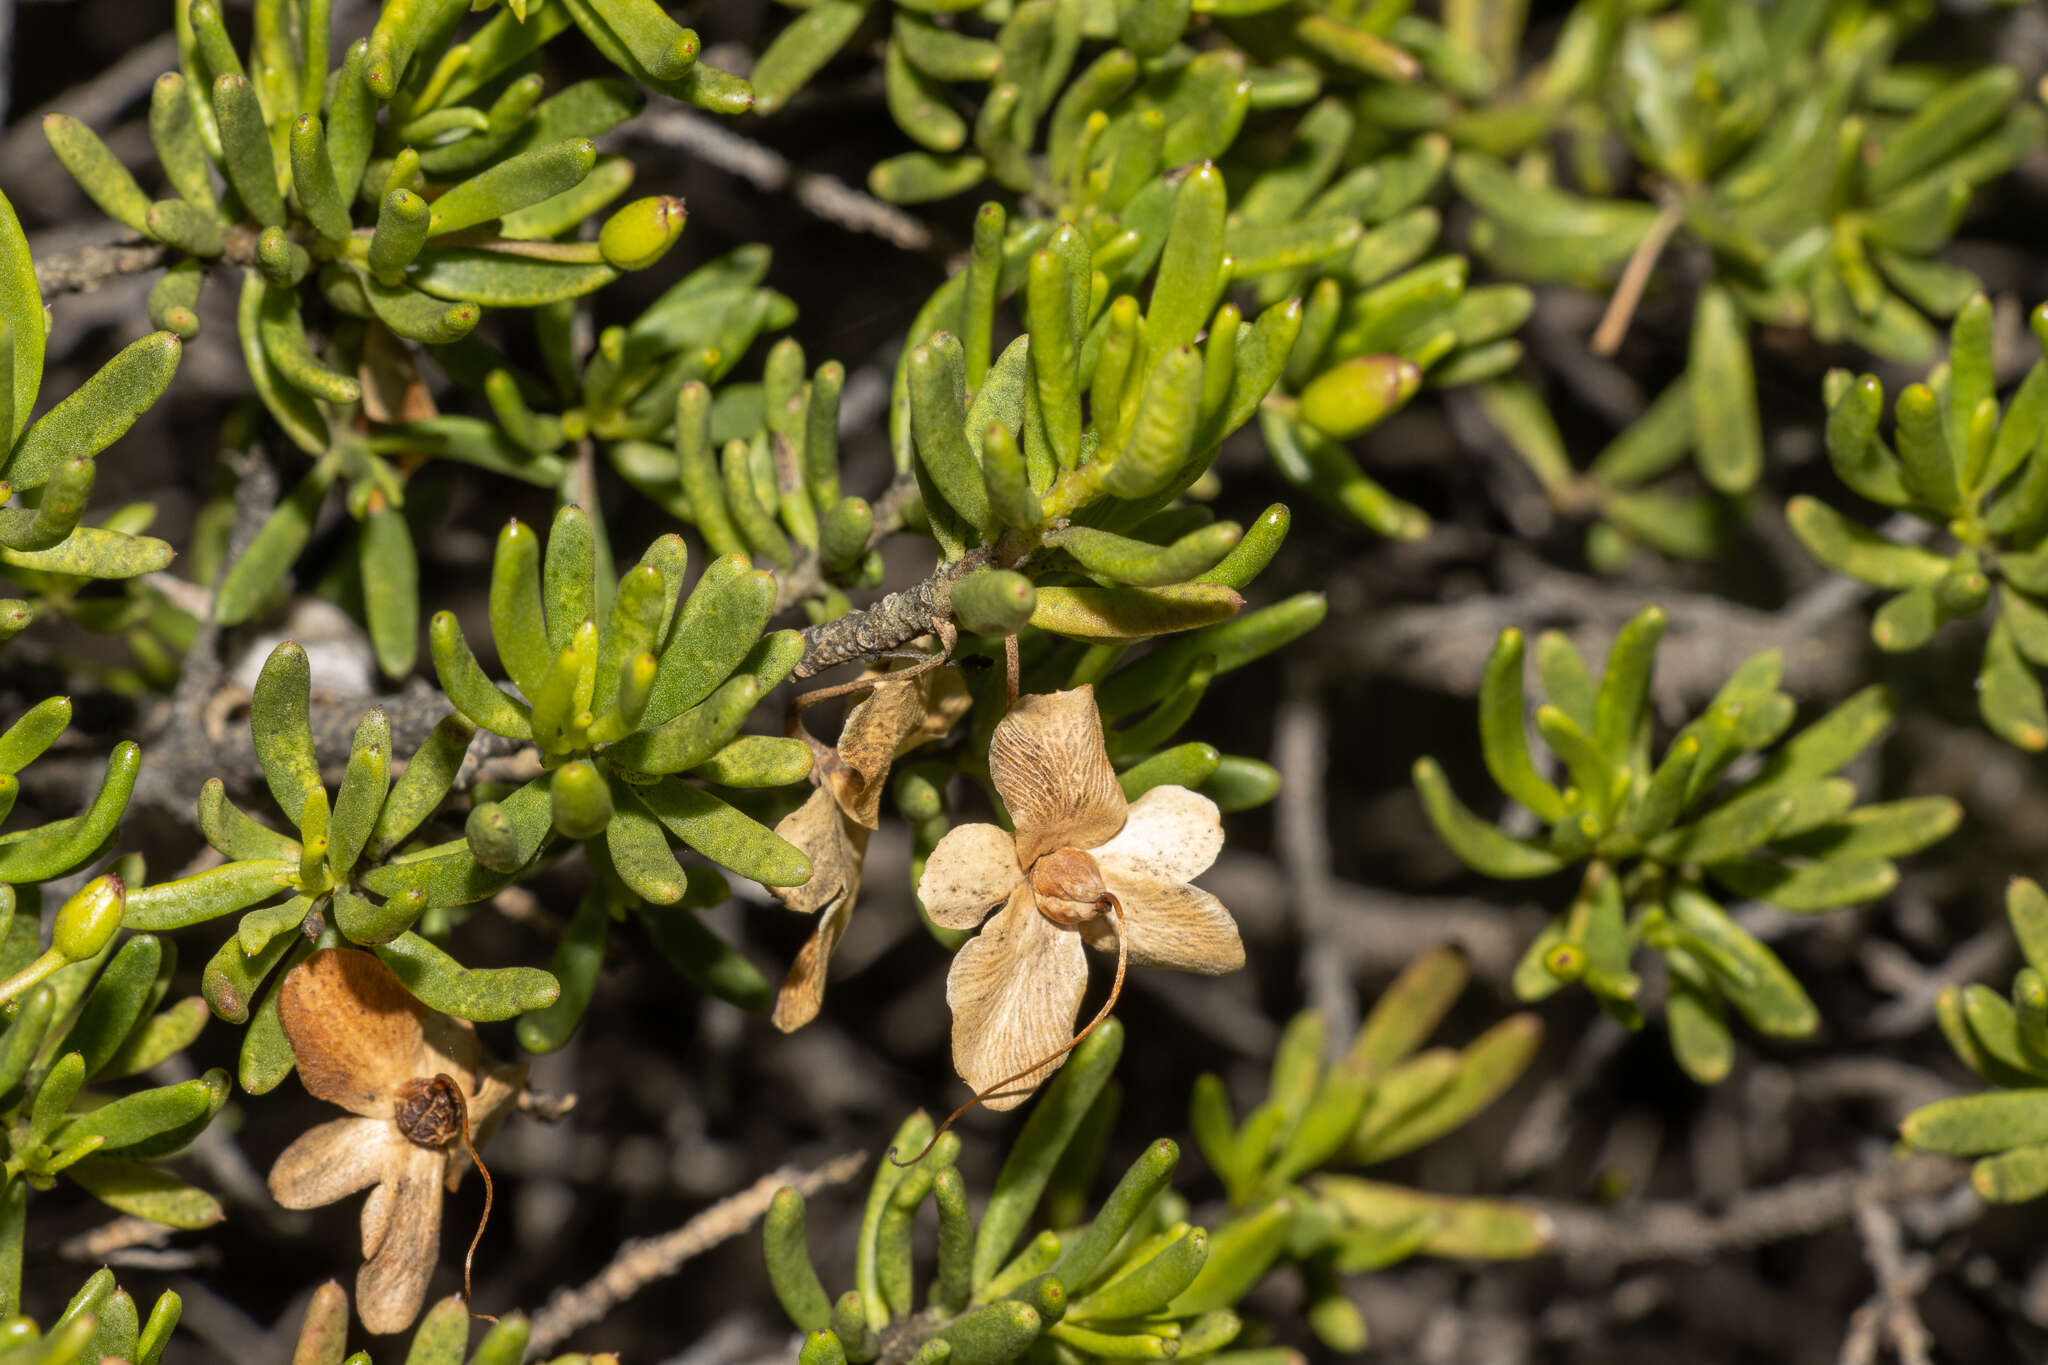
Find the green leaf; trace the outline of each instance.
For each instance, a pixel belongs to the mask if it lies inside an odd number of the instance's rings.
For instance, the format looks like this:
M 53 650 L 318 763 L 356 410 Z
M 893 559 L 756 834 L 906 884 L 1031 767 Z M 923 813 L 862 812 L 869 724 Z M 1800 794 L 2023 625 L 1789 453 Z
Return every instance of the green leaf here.
M 126 941 L 102 970 L 70 1029 L 56 1045 L 57 1052 L 77 1052 L 83 1059 L 86 1076 L 93 1077 L 113 1058 L 151 1003 L 164 952 L 160 943 L 153 935 L 137 935 Z
M 1120 1022 L 1111 1018 L 1074 1049 L 1042 1095 L 1017 1136 L 991 1190 L 978 1232 L 973 1255 L 972 1283 L 979 1288 L 987 1285 L 1017 1242 L 1069 1142 L 1108 1081 L 1121 1054 L 1125 1034 Z
M 718 864 L 769 886 L 798 886 L 811 879 L 811 860 L 787 840 L 710 793 L 672 777 L 657 784 L 633 789 L 634 794 L 674 837 Z
M 1466 864 L 1488 876 L 1513 879 L 1540 877 L 1555 873 L 1568 865 L 1567 860 L 1531 841 L 1515 838 L 1475 816 L 1453 793 L 1442 770 L 1434 759 L 1424 758 L 1415 762 L 1412 776 L 1425 811 L 1441 839 Z
M 1673 891 L 1669 904 L 1674 925 L 1686 936 L 1687 948 L 1714 977 L 1718 988 L 1759 1032 L 1778 1037 L 1804 1037 L 1818 1026 L 1819 1014 L 1795 978 L 1771 950 L 1740 927 L 1717 904 L 1691 887 L 1680 886 Z
M 202 1229 L 224 1220 L 225 1213 L 216 1198 L 151 1164 L 115 1157 L 93 1156 L 66 1169 L 67 1176 L 105 1204 L 124 1213 L 180 1229 Z
M 387 504 L 364 517 L 358 541 L 358 574 L 363 585 L 366 621 L 380 669 L 389 677 L 402 678 L 413 672 L 418 651 L 420 590 L 417 555 L 404 511 Z
M 1712 864 L 1708 869 L 1714 878 L 1740 896 L 1767 901 L 1787 911 L 1801 913 L 1827 910 L 1875 899 L 1888 893 L 1898 884 L 1898 869 L 1887 859 L 1861 858 L 1795 865 L 1759 860 Z
M 1762 433 L 1755 394 L 1755 372 L 1746 334 L 1746 324 L 1730 292 L 1712 284 L 1701 290 L 1696 300 L 1688 365 L 1694 441 L 1702 473 L 1717 490 L 1731 494 L 1745 492 L 1756 483 L 1763 466 Z
M 1519 1014 L 1499 1022 L 1459 1053 L 1448 1083 L 1417 1105 L 1400 1112 L 1392 1121 L 1358 1126 L 1347 1150 L 1347 1159 L 1369 1165 L 1411 1151 L 1463 1125 L 1512 1086 L 1534 1059 L 1542 1037 L 1542 1022 L 1533 1015 Z
M 10 448 L 20 434 L 35 405 L 43 370 L 46 331 L 42 299 L 28 245 L 10 201 L 0 194 L 0 358 L 8 358 L 13 381 L 5 394 L 0 394 L 0 430 Z
M 1145 639 L 1159 635 L 1197 629 L 1233 617 L 1242 605 L 1242 598 L 1233 588 L 1214 583 L 1187 583 L 1163 588 L 1045 586 L 1037 589 L 1031 623 L 1034 627 L 1072 639 L 1107 642 Z
M 274 800 L 287 815 L 295 818 L 321 783 L 310 725 L 310 666 L 304 649 L 290 640 L 278 645 L 267 658 L 252 691 L 250 728 L 255 751 Z
M 250 860 L 232 863 L 184 878 L 127 891 L 123 925 L 131 929 L 157 931 L 182 928 L 245 909 L 298 881 L 298 861 Z
M 380 860 L 413 834 L 443 801 L 452 786 L 475 733 L 475 727 L 461 715 L 450 715 L 440 720 L 393 784 L 378 814 L 376 825 L 366 854 Z
M 151 200 L 104 142 L 84 124 L 66 115 L 54 113 L 45 115 L 41 123 L 44 134 L 58 160 L 102 212 L 136 232 L 145 232 L 144 219 Z
M 528 308 L 581 297 L 614 282 L 622 272 L 609 263 L 551 258 L 502 248 L 433 246 L 423 249 L 409 279 L 417 290 L 460 307 L 470 305 L 505 308 Z
M 283 926 L 273 926 L 275 932 L 253 936 L 257 945 L 254 951 L 247 951 L 239 934 L 224 941 L 209 961 L 202 977 L 202 990 L 213 1011 L 225 1021 L 236 1024 L 247 1023 L 261 985 L 293 946 L 293 939 L 288 931 L 312 909 L 312 898 L 298 895 L 286 903 Z
M 219 164 L 251 217 L 261 226 L 285 226 L 286 216 L 264 114 L 257 94 L 248 78 L 235 72 L 217 73 L 212 88 L 212 107 L 223 151 Z
M 660 654 L 660 669 L 642 721 L 643 728 L 657 727 L 709 697 L 756 644 L 775 608 L 776 581 L 770 573 L 754 570 L 743 556 L 725 555 L 711 561 L 686 600 Z
M 1562 632 L 1549 630 L 1538 636 L 1536 659 L 1538 674 L 1551 701 L 1584 731 L 1591 733 L 1596 727 L 1597 690 L 1582 656 Z
M 1184 1318 L 1237 1304 L 1266 1274 L 1287 1243 L 1297 1215 L 1296 1200 L 1282 1198 L 1249 1215 L 1234 1219 L 1211 1235 L 1208 1256 L 1192 1282 L 1166 1306 L 1164 1313 L 1170 1317 Z
M 345 882 L 370 838 L 389 789 L 391 735 L 389 722 L 381 706 L 368 712 L 357 727 L 344 777 L 337 793 L 328 830 L 328 862 L 336 879 Z
M 23 433 L 5 469 L 7 479 L 19 490 L 41 486 L 67 459 L 98 454 L 127 432 L 138 416 L 154 404 L 169 385 L 182 355 L 182 343 L 174 333 L 160 330 L 130 344 Z
M 596 161 L 595 145 L 587 138 L 571 138 L 539 146 L 512 156 L 446 191 L 432 204 L 428 236 L 459 231 L 532 205 L 572 189 L 589 175 Z
M 550 1006 L 562 990 L 553 975 L 536 968 L 469 969 L 417 934 L 408 932 L 387 944 L 376 946 L 374 951 L 412 993 L 431 1009 L 478 1022 L 498 1021 Z
M 671 908 L 643 907 L 638 917 L 664 961 L 697 988 L 749 1012 L 765 1013 L 775 999 L 771 986 L 745 954 L 713 933 L 690 907 L 678 906 Z M 724 880 L 708 869 L 699 869 L 692 883 L 708 883 L 716 889 L 718 899 L 725 899 Z
M 2003 612 L 1995 619 L 1987 642 L 1977 688 L 1980 713 L 1991 731 L 2022 749 L 2037 751 L 2048 746 L 2048 702 L 2044 702 L 2042 687 L 2021 654 L 2009 620 Z
M 133 790 L 140 762 L 140 749 L 131 741 L 121 741 L 110 755 L 106 775 L 91 805 L 80 815 L 0 836 L 0 883 L 21 883 L 45 881 L 75 869 L 105 844 L 112 834 Z M 124 914 L 126 927 L 141 929 L 152 927 Z M 127 899 L 132 906 L 135 891 L 130 891 Z
M 1973 1156 L 2048 1142 L 2048 1089 L 1995 1092 L 1952 1098 L 1923 1107 L 1907 1117 L 1900 1126 L 1900 1136 L 1910 1147 L 1959 1156 Z
M 202 1078 L 125 1095 L 60 1123 L 48 1141 L 58 1151 L 101 1138 L 100 1151 L 115 1151 L 140 1147 L 206 1117 L 219 1107 L 215 1096 L 224 1097 L 225 1073 L 213 1072 Z
M 451 701 L 466 719 L 480 727 L 513 739 L 531 739 L 530 707 L 510 696 L 492 683 L 470 650 L 455 614 L 445 611 L 436 613 L 429 626 L 430 647 L 439 681 Z
M 911 423 L 920 463 L 950 508 L 974 527 L 985 530 L 993 521 L 981 468 L 967 437 L 964 358 L 958 339 L 942 333 L 910 352 L 908 366 Z
M 1919 547 L 1894 544 L 1809 496 L 1799 495 L 1789 501 L 1786 514 L 1793 530 L 1810 551 L 1834 569 L 1878 587 L 1900 590 L 1933 584 L 1949 571 L 1949 558 Z
M 1350 1176 L 1320 1175 L 1311 1182 L 1314 1191 L 1331 1201 L 1349 1216 L 1369 1224 L 1387 1224 L 1432 1212 L 1441 1221 L 1424 1247 L 1426 1254 L 1457 1259 L 1522 1259 L 1538 1255 L 1552 1243 L 1551 1219 L 1538 1209 L 1510 1202 L 1434 1195 Z

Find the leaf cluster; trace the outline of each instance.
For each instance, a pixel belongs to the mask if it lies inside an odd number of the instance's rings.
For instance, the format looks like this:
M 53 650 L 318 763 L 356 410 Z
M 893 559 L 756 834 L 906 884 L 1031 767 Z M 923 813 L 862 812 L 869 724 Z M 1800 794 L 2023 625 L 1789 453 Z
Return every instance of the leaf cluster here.
M 802 1358 L 816 1362 L 872 1360 L 882 1349 L 928 1361 L 1004 1362 L 1049 1343 L 1061 1357 L 1085 1360 L 1178 1357 L 1225 1362 L 1256 1359 L 1259 1333 L 1237 1311 L 1244 1297 L 1279 1263 L 1297 1265 L 1310 1289 L 1309 1321 L 1333 1351 L 1361 1350 L 1366 1329 L 1338 1278 L 1421 1254 L 1484 1258 L 1531 1256 L 1547 1240 L 1540 1214 L 1498 1201 L 1438 1198 L 1325 1170 L 1386 1160 L 1452 1131 L 1499 1095 L 1532 1059 L 1540 1028 L 1528 1015 L 1506 1020 L 1467 1048 L 1418 1051 L 1467 980 L 1462 960 L 1446 949 L 1416 961 L 1382 998 L 1347 1056 L 1326 1067 L 1323 1021 L 1310 1012 L 1292 1022 L 1275 1055 L 1271 1096 L 1238 1125 L 1219 1077 L 1205 1076 L 1192 1101 L 1195 1138 L 1229 1194 L 1231 1213 L 1211 1228 L 1191 1224 L 1189 1203 L 1172 1188 L 1179 1149 L 1165 1138 L 1145 1149 L 1090 1216 L 1087 1202 L 1116 1123 L 1121 1094 L 1111 1077 L 1122 1047 L 1122 1031 L 1112 1020 L 1078 1047 L 1017 1135 L 977 1221 L 971 1215 L 950 1132 L 909 1166 L 882 1165 L 871 1188 L 855 1251 L 856 1287 L 833 1301 L 812 1268 L 801 1196 L 784 1189 L 771 1209 L 763 1237 L 771 1281 L 791 1321 L 810 1334 Z M 936 1261 L 919 1310 L 913 1231 L 927 1196 L 937 1212 Z M 930 1140 L 933 1125 L 921 1112 L 905 1122 L 889 1150 L 905 1157 Z
M 2034 880 L 2015 877 L 2007 889 L 2007 915 L 2024 960 L 2007 995 L 1979 983 L 1946 987 L 1937 999 L 1936 1019 L 1956 1056 L 1997 1089 L 1935 1102 L 1908 1115 L 1899 1128 L 1904 1144 L 1915 1149 L 1976 1158 L 1970 1181 L 1981 1197 L 1996 1203 L 2022 1203 L 2048 1193 L 2048 896 Z
M 1477 816 L 1457 798 L 1436 759 L 1417 760 L 1413 779 L 1433 827 L 1459 859 L 1490 878 L 1541 878 L 1584 866 L 1574 901 L 1533 941 L 1513 977 L 1517 995 L 1531 1001 L 1578 982 L 1629 1027 L 1640 1027 L 1642 981 L 1632 965 L 1642 949 L 1656 953 L 1670 976 L 1665 1012 L 1675 1056 L 1693 1076 L 1708 1083 L 1724 1078 L 1733 1059 L 1727 1005 L 1766 1035 L 1798 1037 L 1814 1031 L 1819 1015 L 1783 962 L 1719 903 L 1728 894 L 1800 914 L 1830 910 L 1882 896 L 1898 882 L 1894 859 L 1923 849 L 1955 829 L 1961 807 L 1944 795 L 1861 805 L 1855 785 L 1835 774 L 1881 736 L 1897 711 L 1898 700 L 1884 687 L 1867 687 L 1789 738 L 1797 707 L 1778 687 L 1783 660 L 1771 650 L 1741 664 L 1702 713 L 1685 723 L 1653 760 L 1652 685 L 1656 650 L 1667 620 L 1660 608 L 1649 608 L 1620 631 L 1597 681 L 1570 640 L 1553 631 L 1538 637 L 1534 664 L 1550 700 L 1533 715 L 1561 782 L 1544 775 L 1529 745 L 1525 716 L 1523 635 L 1504 630 L 1488 660 L 1479 701 L 1482 754 L 1496 785 L 1548 829 L 1538 837 L 1514 834 Z
M 0 900 L 0 1150 L 0 1319 L 18 1307 L 30 1191 L 48 1191 L 60 1175 L 115 1210 L 180 1228 L 206 1228 L 224 1217 L 218 1201 L 153 1164 L 189 1145 L 217 1114 L 232 1088 L 225 1072 L 215 1069 L 189 1081 L 122 1091 L 115 1085 L 177 1056 L 198 1037 L 207 1019 L 206 1004 L 195 996 L 164 1005 L 176 966 L 175 946 L 148 933 L 121 938 L 122 879 L 118 873 L 89 883 L 56 912 L 50 949 L 37 955 L 37 916 L 19 914 L 13 887 Z M 139 866 L 129 858 L 123 871 L 139 880 Z
M 1794 497 L 1785 509 L 1790 526 L 1808 550 L 1836 571 L 1894 593 L 1872 617 L 1871 637 L 1882 650 L 1901 653 L 1925 646 L 1944 623 L 1990 613 L 1991 623 L 1977 679 L 1978 706 L 1985 724 L 2003 739 L 2029 751 L 2048 747 L 2048 703 L 2035 670 L 2048 656 L 2048 556 L 2042 545 L 2048 526 L 2048 359 L 2037 360 L 2005 404 L 1999 402 L 1993 365 L 1991 304 L 1979 293 L 1956 314 L 1947 360 L 1894 399 L 1892 439 L 1881 434 L 1885 392 L 1877 377 L 1832 370 L 1827 379 L 1826 449 L 1838 478 L 1860 497 L 1924 523 L 1909 530 L 1903 519 L 1874 531 L 1815 497 Z M 2048 304 L 2031 316 L 2034 337 L 2048 355 Z
M 46 1331 L 29 1317 L 18 1315 L 19 1299 L 7 1297 L 9 1286 L 0 1285 L 0 1363 L 7 1365 L 99 1365 L 103 1361 L 119 1361 L 131 1365 L 157 1365 L 182 1314 L 182 1298 L 174 1290 L 161 1293 L 144 1320 L 133 1297 L 117 1284 L 113 1271 L 104 1268 L 89 1277 Z

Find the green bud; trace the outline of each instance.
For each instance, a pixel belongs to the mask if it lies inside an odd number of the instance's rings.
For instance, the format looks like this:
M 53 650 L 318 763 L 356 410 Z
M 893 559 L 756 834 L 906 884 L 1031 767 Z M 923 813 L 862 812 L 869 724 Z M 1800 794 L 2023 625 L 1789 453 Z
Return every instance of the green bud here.
M 91 958 L 103 950 L 121 925 L 125 904 L 125 885 L 119 876 L 107 874 L 93 880 L 67 900 L 58 912 L 53 931 L 52 948 L 68 960 L 75 962 Z
M 556 770 L 550 788 L 554 827 L 567 838 L 586 839 L 601 834 L 612 819 L 613 807 L 609 785 L 594 765 L 586 760 L 577 760 L 565 764 Z
M 290 240 L 282 227 L 265 228 L 259 237 L 257 248 L 257 265 L 271 283 L 288 288 L 297 284 L 311 268 L 311 256 L 305 248 Z
M 632 202 L 614 213 L 600 230 L 599 249 L 606 262 L 621 270 L 643 270 L 661 259 L 680 237 L 686 224 L 686 210 L 682 199 L 669 196 L 650 196 Z
M 466 822 L 465 833 L 471 851 L 478 862 L 495 871 L 506 872 L 516 871 L 523 861 L 520 855 L 518 835 L 510 816 L 498 802 L 485 802 L 473 808 Z
M 1036 592 L 1030 579 L 1012 570 L 984 568 L 969 575 L 953 586 L 952 599 L 955 617 L 964 628 L 979 634 L 1008 636 L 1015 633 L 1030 621 L 1036 602 Z
M 368 265 L 373 274 L 388 282 L 394 282 L 417 255 L 427 236 L 431 212 L 424 200 L 409 190 L 396 187 L 384 196 L 368 250 Z
M 1342 441 L 1361 434 L 1404 405 L 1421 386 L 1421 371 L 1412 363 L 1394 355 L 1370 355 L 1357 357 L 1321 373 L 1300 394 L 1300 415 L 1304 421 L 1329 436 Z

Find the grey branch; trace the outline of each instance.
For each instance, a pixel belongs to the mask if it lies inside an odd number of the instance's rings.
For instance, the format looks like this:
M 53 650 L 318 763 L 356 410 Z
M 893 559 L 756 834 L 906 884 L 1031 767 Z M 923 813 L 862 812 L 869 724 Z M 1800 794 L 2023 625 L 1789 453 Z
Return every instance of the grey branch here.
M 603 1272 L 580 1288 L 558 1290 L 532 1320 L 530 1343 L 533 1352 L 544 1354 L 578 1330 L 598 1321 L 614 1307 L 658 1279 L 674 1274 L 684 1262 L 744 1232 L 764 1215 L 777 1190 L 789 1185 L 807 1196 L 819 1189 L 848 1182 L 867 1163 L 866 1153 L 851 1151 L 808 1171 L 784 1166 L 700 1213 L 669 1234 L 626 1242 Z
M 1543 1206 L 1553 1220 L 1556 1251 L 1569 1258 L 1608 1266 L 1659 1260 L 1701 1260 L 1719 1252 L 1745 1250 L 1818 1232 L 1848 1221 L 1864 1202 L 1888 1205 L 1947 1191 L 1968 1176 L 1968 1166 L 1946 1157 L 1918 1154 L 1872 1171 L 1852 1170 L 1800 1178 L 1742 1195 L 1720 1213 L 1708 1213 L 1688 1201 L 1653 1201 L 1609 1212 L 1551 1204 Z
M 127 239 L 113 243 L 82 246 L 70 251 L 46 256 L 34 262 L 38 285 L 45 298 L 58 294 L 90 291 L 111 280 L 148 272 L 164 264 L 169 250 L 162 245 L 137 239 Z
M 805 651 L 794 672 L 797 678 L 809 677 L 830 668 L 902 647 L 933 630 L 935 621 L 951 619 L 951 586 L 961 578 L 990 561 L 987 549 L 978 548 L 945 565 L 924 581 L 884 597 L 872 606 L 804 630 Z

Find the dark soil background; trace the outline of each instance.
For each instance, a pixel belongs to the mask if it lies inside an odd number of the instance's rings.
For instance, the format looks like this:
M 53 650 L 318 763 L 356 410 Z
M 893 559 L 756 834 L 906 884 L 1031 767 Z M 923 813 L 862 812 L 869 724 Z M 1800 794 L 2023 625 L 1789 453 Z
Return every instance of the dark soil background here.
M 1735 551 L 1712 567 L 1643 563 L 1619 580 L 1586 571 L 1579 525 L 1559 520 L 1465 400 L 1431 393 L 1360 444 L 1371 470 L 1438 520 L 1426 542 L 1394 546 L 1341 526 L 1277 479 L 1253 438 L 1225 451 L 1220 515 L 1248 520 L 1275 499 L 1296 507 L 1294 535 L 1253 595 L 1326 591 L 1329 622 L 1282 657 L 1217 684 L 1187 734 L 1280 764 L 1290 788 L 1272 809 L 1229 818 L 1229 849 L 1207 881 L 1242 918 L 1253 966 L 1215 982 L 1139 973 L 1125 999 L 1124 1111 L 1105 1180 L 1156 1135 L 1185 1136 L 1189 1083 L 1215 1069 L 1251 1104 L 1279 1028 L 1307 1004 L 1348 1030 L 1402 963 L 1440 941 L 1464 944 L 1475 980 L 1442 1037 L 1459 1044 L 1514 1009 L 1505 976 L 1529 936 L 1570 893 L 1564 884 L 1491 885 L 1465 874 L 1428 831 L 1406 775 L 1419 754 L 1440 755 L 1468 800 L 1486 792 L 1469 697 L 1499 627 L 1565 627 L 1597 658 L 1619 622 L 1653 599 L 1673 614 L 1657 688 L 1662 719 L 1676 722 L 1754 649 L 1785 649 L 1790 688 L 1812 712 L 1879 676 L 1907 692 L 1911 716 L 1855 775 L 1868 795 L 1946 791 L 1966 802 L 1967 821 L 1882 904 L 1815 918 L 1749 914 L 1809 986 L 1826 1020 L 1818 1038 L 1792 1045 L 1743 1038 L 1731 1080 L 1704 1090 L 1680 1074 L 1657 1027 L 1627 1036 L 1573 992 L 1541 1005 L 1548 1041 L 1529 1077 L 1470 1127 L 1382 1173 L 1436 1190 L 1528 1196 L 1554 1209 L 1558 1251 L 1520 1266 L 1415 1262 L 1356 1282 L 1379 1360 L 1474 1364 L 1661 1361 L 1679 1365 L 1862 1361 L 1924 1320 L 1934 1359 L 1978 1363 L 2048 1356 L 2048 1273 L 2036 1209 L 1984 1210 L 1952 1167 L 1901 1178 L 1889 1147 L 1899 1115 L 1971 1083 L 1932 1025 L 1933 992 L 1953 980 L 2007 981 L 2016 956 L 1998 908 L 2007 876 L 2041 873 L 2048 812 L 2039 764 L 1985 735 L 1973 713 L 1974 625 L 1904 660 L 1878 656 L 1866 641 L 1867 600 L 1821 574 L 1784 529 L 1783 496 L 1834 485 L 1819 447 L 1821 374 L 1856 357 L 1767 334 L 1757 356 L 1772 467 Z M 626 1239 L 659 1233 L 777 1167 L 880 1148 L 906 1112 L 963 1098 L 946 1058 L 945 955 L 918 926 L 907 892 L 908 835 L 885 821 L 821 1020 L 795 1036 L 688 990 L 623 931 L 576 1041 L 533 1066 L 537 1088 L 579 1097 L 574 1113 L 553 1127 L 515 1117 L 490 1150 L 500 1206 L 477 1257 L 477 1306 L 531 1310 L 600 1270 Z M 637 193 L 680 192 L 691 210 L 682 246 L 602 296 L 600 321 L 625 318 L 693 266 L 747 240 L 773 245 L 772 285 L 798 300 L 807 354 L 848 364 L 848 489 L 872 495 L 888 482 L 879 400 L 899 336 L 965 236 L 973 200 L 921 212 L 939 246 L 915 255 L 826 221 L 627 127 L 608 140 L 638 161 Z M 235 1102 L 182 1168 L 229 1204 L 227 1224 L 127 1258 L 119 1276 L 141 1302 L 170 1286 L 185 1295 L 185 1325 L 169 1360 L 283 1361 L 312 1287 L 354 1275 L 357 1199 L 305 1216 L 274 1208 L 261 1175 L 296 1132 L 333 1114 L 291 1083 L 260 1103 Z M 167 2 L 0 3 L 6 86 L 0 177 L 41 255 L 118 237 L 53 162 L 37 121 L 52 108 L 85 118 L 146 176 L 148 82 L 174 64 Z M 174 544 L 215 482 L 220 424 L 246 396 L 226 288 L 215 284 L 173 390 L 103 462 L 99 501 L 149 498 Z M 792 1344 L 748 1235 L 691 1262 L 567 1344 L 695 1365 L 791 1358 Z M 1583 461 L 1683 364 L 1689 289 L 1649 295 L 1617 365 L 1585 348 L 1601 300 L 1547 292 L 1529 331 L 1531 366 Z M 842 62 L 782 116 L 737 127 L 800 165 L 861 184 L 868 164 L 899 149 L 873 68 Z M 2039 158 L 1983 201 L 1953 256 L 1982 273 L 1997 302 L 2008 379 L 2028 362 L 2023 310 L 2048 293 L 2040 236 L 2048 169 Z M 442 527 L 422 546 L 428 609 L 455 608 L 480 638 L 490 538 L 506 514 L 546 521 L 545 493 L 457 473 Z M 69 752 L 88 756 L 158 723 L 151 706 L 91 697 L 63 663 L 95 642 L 41 629 L 11 644 L 0 669 L 0 715 L 59 690 L 80 696 Z M 146 327 L 143 277 L 57 300 L 45 395 L 62 395 Z M 583 869 L 570 862 L 539 883 L 522 917 L 480 913 L 458 935 L 467 962 L 541 962 L 574 905 Z M 28 1310 L 51 1314 L 92 1267 L 60 1252 L 106 1212 L 64 1191 L 35 1200 Z M 744 894 L 710 918 L 777 980 L 810 925 Z M 1953 19 L 1949 41 L 2041 75 L 2048 22 L 2008 10 Z M 813 1199 L 812 1238 L 829 1288 L 846 1288 L 860 1182 Z M 135 808 L 125 829 L 160 878 L 199 850 L 188 812 Z M 788 12 L 769 4 L 698 6 L 704 41 L 756 49 Z M 670 527 L 607 474 L 604 512 L 623 555 Z M 962 1122 L 969 1187 L 992 1174 L 1017 1119 L 976 1113 Z M 1313 1356 L 1290 1275 L 1280 1273 L 1246 1305 Z M 459 1288 L 454 1263 L 481 1204 L 474 1182 L 450 1202 L 437 1295 Z M 184 995 L 232 921 L 179 936 Z M 551 84 L 599 70 L 572 34 L 555 43 Z M 189 1059 L 231 1068 L 239 1034 L 215 1023 Z M 1180 1184 L 1200 1206 L 1219 1194 L 1190 1144 Z M 67 812 L 76 792 L 31 792 L 16 820 Z M 367 27 L 366 5 L 337 3 L 337 46 Z M 897 546 L 897 585 L 924 572 L 921 546 Z M 265 651 L 276 636 L 251 628 L 235 649 Z M 1680 255 L 1667 262 L 1666 285 L 1700 268 Z M 276 462 L 289 483 L 305 466 L 288 450 Z M 509 1025 L 486 1030 L 509 1056 Z

